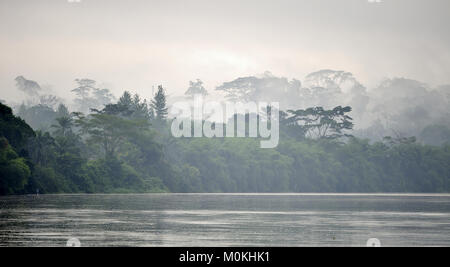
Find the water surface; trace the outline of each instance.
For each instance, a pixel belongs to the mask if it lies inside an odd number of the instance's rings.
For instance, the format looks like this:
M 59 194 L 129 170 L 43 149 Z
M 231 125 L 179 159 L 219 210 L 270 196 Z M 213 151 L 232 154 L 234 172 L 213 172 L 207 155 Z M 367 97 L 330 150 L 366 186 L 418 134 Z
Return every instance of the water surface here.
M 365 246 L 368 238 L 378 238 L 384 246 L 450 246 L 450 195 L 330 194 L 151 194 L 107 195 L 96 194 L 92 195 L 61 195 L 15 196 L 0 197 L 0 246 L 65 246 L 68 239 L 72 237 L 78 238 L 83 246 L 193 246 L 197 247 L 212 246 Z

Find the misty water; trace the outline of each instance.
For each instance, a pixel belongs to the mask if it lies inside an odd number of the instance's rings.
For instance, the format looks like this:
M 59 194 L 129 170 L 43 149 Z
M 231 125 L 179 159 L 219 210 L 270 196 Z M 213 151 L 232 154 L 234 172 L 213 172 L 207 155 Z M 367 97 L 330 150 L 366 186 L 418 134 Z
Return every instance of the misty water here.
M 151 194 L 107 195 L 96 194 L 92 195 L 53 195 L 0 197 L 0 246 L 65 246 L 68 239 L 74 237 L 78 238 L 83 246 L 193 246 L 197 247 L 210 246 L 365 246 L 368 238 L 378 238 L 383 246 L 450 246 L 450 195 L 422 195 L 308 194 Z

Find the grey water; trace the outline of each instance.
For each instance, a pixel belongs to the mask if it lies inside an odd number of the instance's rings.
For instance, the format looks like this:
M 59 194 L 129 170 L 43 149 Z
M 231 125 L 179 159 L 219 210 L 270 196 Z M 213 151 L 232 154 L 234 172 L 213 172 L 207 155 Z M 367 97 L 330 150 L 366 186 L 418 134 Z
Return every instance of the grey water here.
M 0 246 L 65 246 L 68 239 L 77 238 L 83 246 L 187 246 L 191 247 L 232 246 L 366 246 L 368 238 L 378 238 L 383 246 L 450 246 L 450 195 L 446 194 L 308 194 L 121 194 L 105 195 L 99 194 L 81 195 L 65 195 L 13 196 L 0 197 Z

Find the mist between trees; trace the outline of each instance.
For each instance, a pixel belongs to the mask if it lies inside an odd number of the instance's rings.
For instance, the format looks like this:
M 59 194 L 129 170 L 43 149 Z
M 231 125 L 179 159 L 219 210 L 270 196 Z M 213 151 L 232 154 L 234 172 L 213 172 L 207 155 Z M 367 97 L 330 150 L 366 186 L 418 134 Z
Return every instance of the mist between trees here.
M 93 79 L 75 79 L 77 87 L 71 91 L 76 95 L 72 106 L 63 105 L 67 101 L 45 93 L 38 83 L 21 76 L 17 77 L 17 89 L 28 95 L 24 103 L 2 102 L 0 109 L 0 194 L 48 193 L 101 192 L 111 193 L 152 192 L 450 192 L 450 132 L 448 128 L 449 86 L 430 89 L 424 84 L 412 80 L 400 79 L 387 80 L 374 90 L 368 90 L 349 73 L 326 70 L 308 75 L 303 86 L 300 81 L 276 77 L 269 73 L 257 76 L 239 78 L 217 87 L 215 92 L 222 92 L 226 100 L 281 102 L 277 122 L 279 126 L 279 143 L 276 148 L 260 149 L 261 138 L 231 138 L 223 137 L 175 138 L 170 132 L 174 118 L 168 116 L 171 101 L 162 85 L 158 87 L 149 101 L 127 91 L 117 100 L 108 89 L 98 87 Z M 211 97 L 201 80 L 190 82 L 185 96 L 177 98 L 188 101 L 196 94 Z M 251 118 L 270 114 L 272 106 L 264 110 L 252 113 L 235 114 L 231 119 L 241 117 L 246 123 Z M 203 123 L 208 122 L 213 130 L 217 127 L 239 129 L 227 122 L 204 118 Z M 249 136 L 248 127 L 243 134 L 236 132 L 236 136 Z

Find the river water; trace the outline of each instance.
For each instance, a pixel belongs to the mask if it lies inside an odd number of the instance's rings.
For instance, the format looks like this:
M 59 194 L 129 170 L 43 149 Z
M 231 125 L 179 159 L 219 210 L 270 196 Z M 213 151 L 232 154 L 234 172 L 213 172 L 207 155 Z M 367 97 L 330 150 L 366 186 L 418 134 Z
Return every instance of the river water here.
M 0 197 L 0 246 L 65 246 L 68 239 L 76 238 L 81 242 L 81 246 L 191 246 L 196 247 L 225 246 L 366 246 L 367 240 L 374 237 L 380 240 L 382 246 L 450 246 L 450 195 L 446 194 L 437 195 L 365 194 L 146 194 L 110 195 L 94 194 L 92 195 L 64 195 L 12 196 Z

